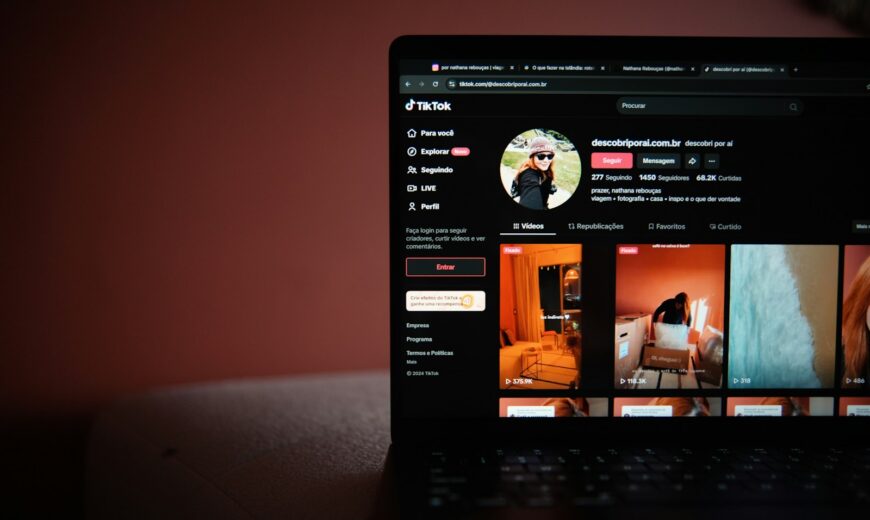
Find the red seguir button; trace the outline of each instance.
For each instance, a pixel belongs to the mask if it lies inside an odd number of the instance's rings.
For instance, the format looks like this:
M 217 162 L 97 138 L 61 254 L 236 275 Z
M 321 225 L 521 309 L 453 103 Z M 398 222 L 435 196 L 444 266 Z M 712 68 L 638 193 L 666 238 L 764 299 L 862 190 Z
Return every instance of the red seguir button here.
M 633 153 L 600 152 L 592 153 L 592 169 L 631 169 L 633 166 Z

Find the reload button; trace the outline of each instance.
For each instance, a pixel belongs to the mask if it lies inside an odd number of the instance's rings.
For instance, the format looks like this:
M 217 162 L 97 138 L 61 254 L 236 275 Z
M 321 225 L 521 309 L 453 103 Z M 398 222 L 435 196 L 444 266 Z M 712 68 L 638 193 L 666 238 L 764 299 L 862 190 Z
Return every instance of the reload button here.
M 406 277 L 483 277 L 486 273 L 485 257 L 407 257 L 406 262 Z

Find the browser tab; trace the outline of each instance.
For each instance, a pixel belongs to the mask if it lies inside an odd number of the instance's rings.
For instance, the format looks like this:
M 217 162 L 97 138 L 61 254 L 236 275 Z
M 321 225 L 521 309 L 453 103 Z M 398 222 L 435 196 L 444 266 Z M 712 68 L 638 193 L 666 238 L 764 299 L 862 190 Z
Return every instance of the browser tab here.
M 622 63 L 617 66 L 616 73 L 620 75 L 662 76 L 696 76 L 699 74 L 697 65 L 688 64 L 666 63 Z
M 701 68 L 701 77 L 713 79 L 758 79 L 787 78 L 789 75 L 789 69 L 787 65 L 783 64 L 704 64 Z

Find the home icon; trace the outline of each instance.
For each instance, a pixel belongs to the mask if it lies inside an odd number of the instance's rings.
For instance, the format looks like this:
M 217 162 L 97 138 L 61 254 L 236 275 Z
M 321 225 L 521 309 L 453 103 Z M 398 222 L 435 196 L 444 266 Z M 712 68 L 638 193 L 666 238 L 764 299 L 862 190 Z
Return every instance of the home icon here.
M 411 129 L 407 131 L 407 134 L 408 138 L 414 138 L 418 135 L 417 134 L 416 130 L 412 129 Z

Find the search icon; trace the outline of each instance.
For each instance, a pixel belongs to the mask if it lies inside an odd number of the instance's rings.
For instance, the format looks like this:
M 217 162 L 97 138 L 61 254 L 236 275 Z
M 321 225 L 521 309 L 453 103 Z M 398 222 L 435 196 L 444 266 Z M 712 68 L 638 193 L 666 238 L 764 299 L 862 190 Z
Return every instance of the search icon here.
M 788 107 L 790 111 L 797 112 L 798 110 L 798 104 L 793 102 L 789 104 Z

